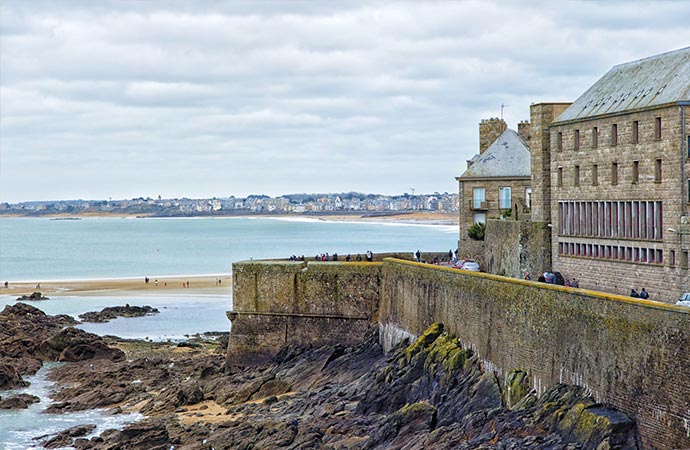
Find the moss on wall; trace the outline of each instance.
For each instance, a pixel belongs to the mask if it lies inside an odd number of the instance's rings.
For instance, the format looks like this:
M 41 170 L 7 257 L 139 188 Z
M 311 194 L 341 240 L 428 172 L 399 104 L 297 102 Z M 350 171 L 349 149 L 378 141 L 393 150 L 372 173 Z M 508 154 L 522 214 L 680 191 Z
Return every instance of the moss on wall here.
M 465 346 L 472 348 L 503 380 L 513 368 L 521 368 L 529 373 L 532 387 L 539 393 L 561 382 L 583 386 L 589 389 L 598 400 L 612 404 L 637 420 L 642 436 L 659 448 L 682 448 L 690 446 L 685 424 L 690 422 L 690 411 L 687 407 L 690 396 L 690 385 L 686 380 L 690 365 L 690 309 L 633 298 L 510 278 L 387 259 L 383 266 L 380 317 L 385 329 L 400 329 L 417 336 L 433 322 L 443 323 L 446 331 L 459 337 Z

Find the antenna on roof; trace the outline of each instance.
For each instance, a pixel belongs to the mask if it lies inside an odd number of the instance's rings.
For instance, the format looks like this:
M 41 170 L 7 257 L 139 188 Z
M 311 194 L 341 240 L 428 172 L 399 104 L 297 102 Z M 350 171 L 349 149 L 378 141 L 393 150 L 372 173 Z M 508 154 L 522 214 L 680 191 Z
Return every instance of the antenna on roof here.
M 506 104 L 501 104 L 501 120 L 503 120 L 503 115 L 504 107 L 511 106 Z

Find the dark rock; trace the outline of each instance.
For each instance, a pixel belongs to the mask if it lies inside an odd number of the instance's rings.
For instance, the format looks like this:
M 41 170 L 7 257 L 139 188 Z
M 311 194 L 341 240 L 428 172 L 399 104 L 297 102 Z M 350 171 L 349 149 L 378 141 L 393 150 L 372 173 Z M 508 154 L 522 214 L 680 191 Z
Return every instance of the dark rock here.
M 58 433 L 54 437 L 42 441 L 41 444 L 45 449 L 53 449 L 72 446 L 74 438 L 88 435 L 96 429 L 96 425 L 92 424 L 86 425 L 79 425 L 69 428 Z M 36 439 L 41 439 L 46 436 L 43 436 Z
M 140 317 L 159 313 L 159 310 L 150 306 L 131 306 L 128 304 L 124 306 L 107 307 L 98 312 L 87 312 L 79 315 L 79 318 L 86 322 L 103 323 L 119 317 Z
M 8 397 L 0 401 L 0 409 L 26 409 L 29 405 L 40 402 L 40 398 L 36 396 L 28 394 L 20 394 Z
M 94 359 L 105 359 L 116 361 L 124 359 L 125 355 L 121 350 L 109 347 L 102 338 L 94 334 L 86 332 L 82 330 L 70 327 L 63 330 L 42 342 L 39 347 L 39 351 L 45 359 L 55 361 L 63 361 L 67 362 Z
M 374 331 L 365 343 L 356 347 L 286 348 L 272 364 L 239 371 L 231 375 L 223 374 L 224 354 L 204 355 L 201 351 L 169 349 L 169 353 L 130 361 L 92 360 L 73 363 L 50 371 L 59 388 L 54 394 L 56 410 L 139 405 L 150 418 L 119 431 L 111 430 L 89 440 L 72 443 L 77 449 L 141 449 L 169 450 L 171 446 L 192 450 L 213 448 L 236 449 L 293 449 L 314 448 L 423 450 L 427 449 L 582 450 L 612 448 L 637 449 L 635 423 L 626 416 L 594 402 L 581 387 L 558 385 L 537 398 L 521 380 L 513 385 L 526 387 L 510 399 L 511 409 L 505 406 L 498 378 L 482 367 L 479 358 L 436 324 L 415 342 L 384 355 Z M 218 413 L 217 406 L 222 406 L 226 413 Z
M 0 390 L 5 390 L 19 388 L 28 386 L 28 383 L 24 381 L 19 373 L 14 366 L 4 363 L 0 363 Z
M 43 296 L 41 292 L 33 292 L 32 294 L 28 295 L 23 295 L 15 300 L 20 301 L 32 301 L 43 300 L 47 300 L 50 298 Z

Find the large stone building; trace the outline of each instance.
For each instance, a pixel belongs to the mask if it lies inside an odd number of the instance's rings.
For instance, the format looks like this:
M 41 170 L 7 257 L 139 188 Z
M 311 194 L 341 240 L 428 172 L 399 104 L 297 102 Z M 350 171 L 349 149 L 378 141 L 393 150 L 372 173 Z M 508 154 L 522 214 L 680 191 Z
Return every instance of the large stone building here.
M 481 121 L 480 126 L 480 152 L 467 162 L 467 169 L 461 176 L 455 178 L 459 183 L 460 237 L 459 248 L 464 248 L 463 242 L 468 240 L 467 229 L 477 222 L 487 223 L 487 219 L 510 215 L 513 219 L 528 211 L 530 204 L 531 185 L 529 148 L 522 136 L 513 130 L 508 129 L 505 121 L 495 118 Z M 528 129 L 524 122 L 519 130 L 526 134 Z
M 530 155 L 531 197 L 525 203 L 531 215 L 519 217 L 530 221 L 533 236 L 524 236 L 525 225 L 515 225 L 511 242 L 523 249 L 509 271 L 503 263 L 487 264 L 486 270 L 513 276 L 548 270 L 560 271 L 568 278 L 577 277 L 582 287 L 622 294 L 645 287 L 652 299 L 671 302 L 682 292 L 690 292 L 689 254 L 690 248 L 690 186 L 688 182 L 690 132 L 690 47 L 615 66 L 573 103 L 539 103 L 530 106 L 530 122 L 521 124 Z M 493 173 L 483 179 L 477 176 L 480 160 L 494 168 L 509 165 L 506 153 L 495 153 L 502 161 L 486 161 L 491 147 L 472 160 L 467 172 L 457 179 L 460 183 L 460 247 L 467 240 L 466 228 L 478 218 L 472 193 L 479 183 L 491 183 L 490 192 L 497 191 L 502 180 Z M 504 242 L 490 242 L 482 250 L 488 262 L 499 260 L 494 255 L 506 254 Z M 498 210 L 491 212 L 486 203 L 487 235 Z M 542 230 L 546 233 L 535 238 L 534 230 Z M 505 224 L 498 228 L 505 235 Z
M 555 269 L 579 277 L 585 286 L 604 291 L 626 293 L 644 286 L 654 299 L 671 301 L 681 292 L 689 291 L 688 254 L 690 243 L 688 216 L 688 144 L 690 140 L 690 115 L 686 116 L 686 109 L 690 104 L 690 47 L 615 66 L 564 111 L 549 126 L 550 150 L 550 184 L 543 187 L 551 192 L 550 204 L 545 198 L 545 207 L 550 209 L 550 215 L 544 217 L 552 223 L 552 264 Z

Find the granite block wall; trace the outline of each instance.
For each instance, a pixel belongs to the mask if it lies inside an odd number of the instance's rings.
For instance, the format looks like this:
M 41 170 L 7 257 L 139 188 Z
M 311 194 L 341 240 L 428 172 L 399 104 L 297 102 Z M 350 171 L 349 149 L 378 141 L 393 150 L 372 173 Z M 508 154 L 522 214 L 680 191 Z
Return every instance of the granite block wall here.
M 268 361 L 285 345 L 303 346 L 358 343 L 363 339 L 374 322 L 380 299 L 380 278 L 381 262 L 301 262 L 279 261 L 246 261 L 233 264 L 233 310 L 228 313 L 232 327 L 226 363 L 227 368 L 259 364 Z
M 644 447 L 650 449 L 690 449 L 690 385 L 687 381 L 690 368 L 690 309 L 621 296 L 478 273 L 470 273 L 389 259 L 383 266 L 379 320 L 381 342 L 392 345 L 398 336 L 418 335 L 433 322 L 443 322 L 447 330 L 480 354 L 487 368 L 502 377 L 516 367 L 530 372 L 532 386 L 539 392 L 556 383 L 563 382 L 587 387 L 599 401 L 613 405 L 637 420 Z

